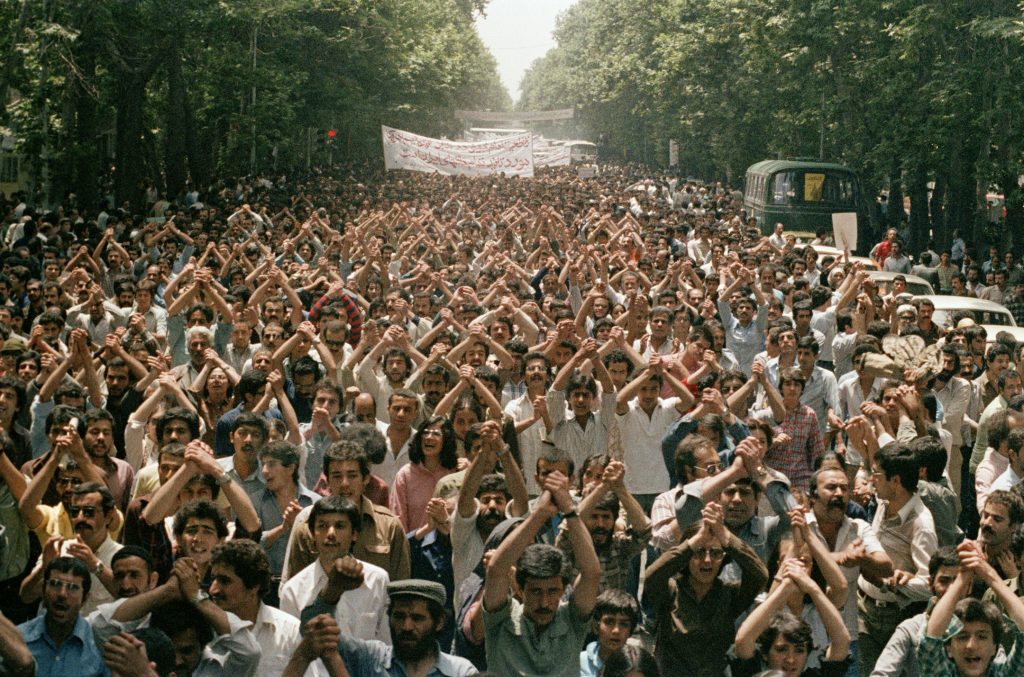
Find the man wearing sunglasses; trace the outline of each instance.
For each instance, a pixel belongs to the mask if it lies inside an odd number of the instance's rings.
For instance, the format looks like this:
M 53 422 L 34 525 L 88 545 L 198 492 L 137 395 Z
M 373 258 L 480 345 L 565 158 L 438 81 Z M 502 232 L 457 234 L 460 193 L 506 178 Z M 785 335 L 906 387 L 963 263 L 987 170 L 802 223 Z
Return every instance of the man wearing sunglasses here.
M 116 512 L 113 497 L 107 487 L 95 482 L 86 482 L 71 490 L 71 504 L 68 510 L 76 536 L 72 540 L 53 535 L 44 545 L 42 553 L 36 566 L 23 583 L 21 589 L 21 600 L 26 603 L 39 599 L 43 592 L 43 573 L 50 562 L 57 556 L 70 556 L 82 561 L 90 572 L 92 593 L 83 601 L 82 614 L 87 616 L 101 604 L 114 600 L 117 590 L 111 566 L 112 558 L 123 546 L 112 539 L 108 531 L 110 522 Z

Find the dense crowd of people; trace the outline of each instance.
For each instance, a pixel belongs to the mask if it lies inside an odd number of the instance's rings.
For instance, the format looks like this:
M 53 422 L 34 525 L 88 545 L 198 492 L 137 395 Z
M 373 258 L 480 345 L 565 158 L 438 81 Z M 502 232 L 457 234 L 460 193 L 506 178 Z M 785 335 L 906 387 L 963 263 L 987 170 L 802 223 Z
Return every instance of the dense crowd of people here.
M 1020 347 L 1008 333 L 991 336 L 964 311 L 937 325 L 930 301 L 907 294 L 905 277 L 880 285 L 850 256 L 820 256 L 829 234 L 805 244 L 780 227 L 766 237 L 730 188 L 661 176 L 639 167 L 609 167 L 584 180 L 571 168 L 544 171 L 534 178 L 450 177 L 353 167 L 294 179 L 272 176 L 226 181 L 169 197 L 151 188 L 144 207 L 64 204 L 50 212 L 0 197 L 0 675 L 329 675 L 746 676 L 773 669 L 784 675 L 1024 675 L 1024 493 L 1024 405 Z M 978 263 L 962 239 L 910 259 L 895 227 L 869 253 L 882 270 L 928 276 L 942 292 L 999 301 L 1024 321 L 1024 275 L 1009 252 Z

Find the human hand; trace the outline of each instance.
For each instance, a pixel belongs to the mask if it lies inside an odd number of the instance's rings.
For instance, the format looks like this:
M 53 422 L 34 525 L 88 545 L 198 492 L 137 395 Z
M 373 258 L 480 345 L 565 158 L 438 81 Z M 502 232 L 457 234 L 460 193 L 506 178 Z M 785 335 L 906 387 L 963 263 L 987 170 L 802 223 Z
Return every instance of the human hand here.
M 712 501 L 707 503 L 702 510 L 702 518 L 703 522 L 702 527 L 706 526 L 708 532 L 725 546 L 729 541 L 729 533 L 724 524 L 724 512 L 721 506 L 716 502 Z
M 200 590 L 200 582 L 197 563 L 191 557 L 182 557 L 175 561 L 172 568 L 172 575 L 177 579 L 182 598 L 189 601 L 194 599 Z
M 363 564 L 350 554 L 335 560 L 328 573 L 328 582 L 320 596 L 328 603 L 336 603 L 345 592 L 357 589 L 363 584 L 364 579 Z
M 147 655 L 145 644 L 138 638 L 126 632 L 122 632 L 108 639 L 103 645 L 102 650 L 103 658 L 113 677 L 157 677 L 154 663 L 150 661 Z
M 551 472 L 545 479 L 543 488 L 550 492 L 552 500 L 555 505 L 560 512 L 568 512 L 572 510 L 574 506 L 569 490 L 569 479 L 559 471 Z

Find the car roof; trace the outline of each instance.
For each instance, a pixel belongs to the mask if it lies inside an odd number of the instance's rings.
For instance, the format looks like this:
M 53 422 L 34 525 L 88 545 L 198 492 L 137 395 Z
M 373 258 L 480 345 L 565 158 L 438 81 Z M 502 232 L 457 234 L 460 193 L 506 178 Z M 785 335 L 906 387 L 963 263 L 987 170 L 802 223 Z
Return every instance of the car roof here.
M 937 310 L 974 310 L 992 312 L 1011 313 L 1006 307 L 998 303 L 992 301 L 970 297 L 946 295 L 918 295 L 913 299 L 926 299 L 932 302 L 932 303 Z

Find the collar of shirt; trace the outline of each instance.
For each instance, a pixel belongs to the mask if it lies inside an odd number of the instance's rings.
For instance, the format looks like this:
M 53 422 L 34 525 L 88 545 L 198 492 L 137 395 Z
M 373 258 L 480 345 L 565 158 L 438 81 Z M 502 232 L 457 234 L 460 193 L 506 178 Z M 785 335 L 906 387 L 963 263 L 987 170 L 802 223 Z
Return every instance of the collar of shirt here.
M 918 494 L 914 493 L 904 506 L 896 513 L 900 524 L 904 524 L 918 512 L 920 511 L 923 505 Z M 888 514 L 888 502 L 885 502 L 886 515 L 884 519 L 893 519 Z
M 20 628 L 24 639 L 28 643 L 42 639 L 48 643 L 55 646 L 55 644 L 46 630 L 46 623 L 45 625 L 46 614 L 42 614 L 31 620 L 25 624 Z M 85 645 L 88 638 L 87 635 L 90 627 L 87 621 L 80 614 L 76 621 L 75 626 L 70 636 L 76 638 Z

